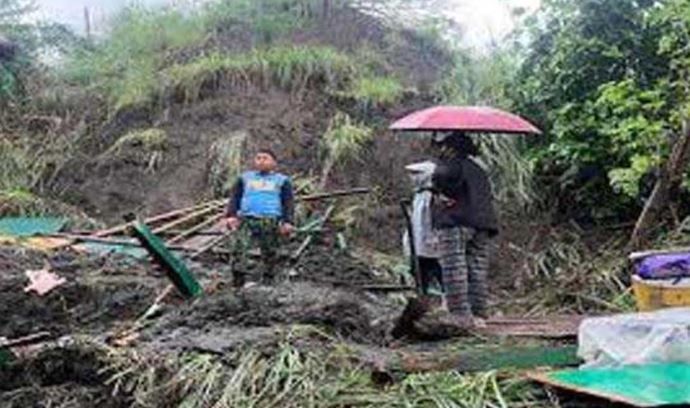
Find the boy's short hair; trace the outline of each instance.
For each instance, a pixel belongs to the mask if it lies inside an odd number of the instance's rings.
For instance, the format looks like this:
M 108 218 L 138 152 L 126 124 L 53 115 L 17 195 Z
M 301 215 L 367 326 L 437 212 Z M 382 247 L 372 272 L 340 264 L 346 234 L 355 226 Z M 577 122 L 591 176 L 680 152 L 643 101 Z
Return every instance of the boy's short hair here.
M 256 151 L 256 155 L 261 154 L 266 154 L 270 156 L 276 161 L 278 160 L 277 156 L 273 150 L 269 148 L 261 148 Z

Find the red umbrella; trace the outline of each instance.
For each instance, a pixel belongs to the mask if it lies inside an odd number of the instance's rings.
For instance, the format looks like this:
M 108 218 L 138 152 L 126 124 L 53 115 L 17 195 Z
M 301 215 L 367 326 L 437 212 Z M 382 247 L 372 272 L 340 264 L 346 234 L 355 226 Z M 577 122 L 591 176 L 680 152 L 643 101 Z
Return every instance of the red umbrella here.
M 539 129 L 521 117 L 501 110 L 489 107 L 453 106 L 437 106 L 412 113 L 395 122 L 389 128 L 393 130 L 422 131 L 451 131 L 456 130 L 474 132 L 499 133 L 518 133 L 541 134 Z

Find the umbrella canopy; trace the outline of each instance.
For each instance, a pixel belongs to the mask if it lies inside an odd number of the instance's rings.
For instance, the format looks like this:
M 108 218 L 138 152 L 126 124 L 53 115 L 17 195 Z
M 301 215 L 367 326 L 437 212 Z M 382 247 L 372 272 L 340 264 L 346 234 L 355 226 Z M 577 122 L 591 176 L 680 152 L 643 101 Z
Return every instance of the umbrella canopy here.
M 501 110 L 489 107 L 457 106 L 438 106 L 415 112 L 400 119 L 391 125 L 389 129 L 404 131 L 460 131 L 494 133 L 542 134 L 539 129 L 521 117 Z

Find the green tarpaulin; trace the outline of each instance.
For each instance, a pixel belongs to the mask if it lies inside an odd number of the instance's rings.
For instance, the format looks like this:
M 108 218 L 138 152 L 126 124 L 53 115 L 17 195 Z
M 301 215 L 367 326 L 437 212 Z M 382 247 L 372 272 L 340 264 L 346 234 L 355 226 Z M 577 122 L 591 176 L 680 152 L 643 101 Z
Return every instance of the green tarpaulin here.
M 649 407 L 690 404 L 690 364 L 678 363 L 671 364 L 661 364 L 629 366 L 618 368 L 570 370 L 560 371 L 533 376 L 538 381 L 570 390 L 640 407 Z
M 59 232 L 66 224 L 67 220 L 63 218 L 47 217 L 10 217 L 6 218 L 0 218 L 0 235 L 19 237 L 29 237 L 41 234 L 51 234 Z
M 101 255 L 114 254 L 120 254 L 130 256 L 139 259 L 144 259 L 148 257 L 148 252 L 143 248 L 134 246 L 130 246 L 114 244 L 103 243 L 86 242 L 78 245 L 90 253 Z

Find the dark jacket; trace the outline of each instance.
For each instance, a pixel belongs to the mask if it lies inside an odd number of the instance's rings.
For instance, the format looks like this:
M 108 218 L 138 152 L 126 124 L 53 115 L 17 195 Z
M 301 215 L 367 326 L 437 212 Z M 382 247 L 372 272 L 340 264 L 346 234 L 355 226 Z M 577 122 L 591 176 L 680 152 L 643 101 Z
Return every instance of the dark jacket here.
M 282 215 L 278 220 L 285 223 L 292 223 L 294 214 L 294 200 L 293 189 L 291 181 L 289 179 L 281 186 L 280 197 L 282 208 Z M 226 217 L 237 217 L 240 209 L 243 195 L 245 190 L 243 178 L 239 177 L 234 186 L 231 192 L 226 209 Z
M 433 223 L 435 228 L 444 229 L 462 226 L 469 227 L 488 232 L 492 237 L 498 233 L 498 221 L 494 207 L 491 185 L 487 174 L 478 164 L 468 157 L 460 157 L 438 163 L 433 176 L 433 188 L 436 193 L 432 210 Z M 449 207 L 440 199 L 439 194 L 455 201 L 455 205 Z

